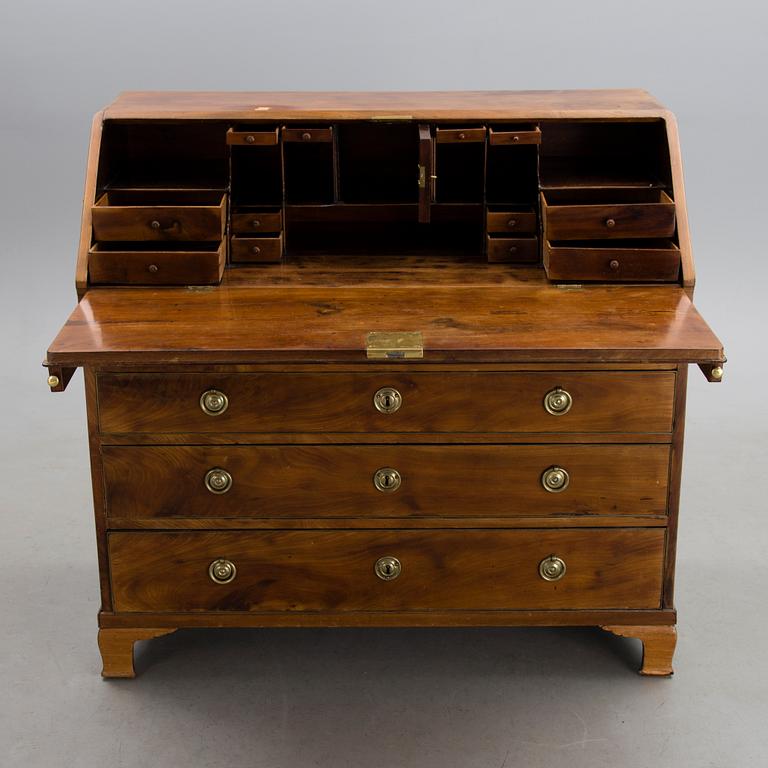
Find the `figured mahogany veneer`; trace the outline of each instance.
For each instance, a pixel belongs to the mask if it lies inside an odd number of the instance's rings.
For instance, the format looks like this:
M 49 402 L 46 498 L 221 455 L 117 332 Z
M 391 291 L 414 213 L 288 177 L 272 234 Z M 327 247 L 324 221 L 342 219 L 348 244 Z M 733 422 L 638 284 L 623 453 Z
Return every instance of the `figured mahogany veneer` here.
M 46 359 L 50 391 L 64 391 L 76 367 L 84 367 L 101 597 L 99 643 L 106 677 L 133 677 L 133 644 L 186 627 L 596 626 L 643 642 L 642 674 L 671 675 L 675 638 L 674 584 L 688 363 L 697 363 L 711 382 L 723 380 L 724 349 L 692 303 L 695 278 L 675 117 L 643 90 L 606 91 L 407 93 L 127 93 L 96 116 L 92 128 L 76 275 L 79 303 L 49 348 Z M 369 352 L 369 338 L 390 340 Z

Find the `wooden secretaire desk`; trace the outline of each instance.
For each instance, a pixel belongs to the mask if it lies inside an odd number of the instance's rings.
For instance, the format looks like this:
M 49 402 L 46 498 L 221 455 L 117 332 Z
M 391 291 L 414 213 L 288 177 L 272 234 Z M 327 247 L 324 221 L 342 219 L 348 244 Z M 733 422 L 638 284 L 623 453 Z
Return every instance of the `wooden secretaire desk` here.
M 106 677 L 133 676 L 133 643 L 184 627 L 453 626 L 595 625 L 644 641 L 643 673 L 669 675 L 675 643 L 674 575 L 687 369 L 694 362 L 712 382 L 723 377 L 723 347 L 690 302 L 695 282 L 675 118 L 643 91 L 455 93 L 127 93 L 96 116 L 92 130 L 76 281 L 80 302 L 46 354 L 50 389 L 63 391 L 77 366 L 85 373 L 102 606 L 98 633 Z

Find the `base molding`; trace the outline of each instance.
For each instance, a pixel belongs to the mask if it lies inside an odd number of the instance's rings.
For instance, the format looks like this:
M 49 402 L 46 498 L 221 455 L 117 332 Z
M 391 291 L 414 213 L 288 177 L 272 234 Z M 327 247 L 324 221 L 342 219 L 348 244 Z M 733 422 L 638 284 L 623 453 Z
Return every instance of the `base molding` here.
M 673 674 L 672 662 L 676 644 L 677 634 L 675 625 L 635 625 L 603 625 L 601 628 L 617 636 L 637 638 L 643 643 L 643 656 L 642 663 L 639 673 L 650 676 L 669 676 Z
M 152 639 L 175 632 L 177 628 L 103 628 L 98 630 L 98 644 L 102 659 L 103 667 L 101 675 L 105 678 L 135 678 L 134 659 L 134 645 L 136 641 Z

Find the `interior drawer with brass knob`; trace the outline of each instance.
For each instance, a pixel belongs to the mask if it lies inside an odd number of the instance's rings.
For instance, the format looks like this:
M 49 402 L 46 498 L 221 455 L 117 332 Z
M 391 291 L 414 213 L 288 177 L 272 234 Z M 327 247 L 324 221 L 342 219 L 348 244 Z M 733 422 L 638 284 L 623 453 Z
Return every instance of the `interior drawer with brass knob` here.
M 155 241 L 177 240 L 197 242 L 220 241 L 224 235 L 226 224 L 226 194 L 220 191 L 192 190 L 111 190 L 99 197 L 91 210 L 94 240 L 106 242 Z
M 487 235 L 487 261 L 494 263 L 509 263 L 532 264 L 539 262 L 538 237 L 503 237 Z
M 670 445 L 555 445 L 378 445 L 102 446 L 106 509 L 110 519 L 175 518 L 347 518 L 524 517 L 626 515 L 666 515 Z
M 486 214 L 486 229 L 488 233 L 515 235 L 519 234 L 528 235 L 535 235 L 537 231 L 537 217 L 533 208 L 525 206 L 498 206 L 488 206 Z
M 95 243 L 89 251 L 89 279 L 93 285 L 214 285 L 221 281 L 226 261 L 226 239 L 219 242 L 203 243 L 164 243 L 160 251 L 157 243 Z
M 640 187 L 612 188 L 574 188 L 549 189 L 541 193 L 541 207 L 545 237 L 550 240 L 579 240 L 613 238 L 660 238 L 671 237 L 675 232 L 675 203 L 665 191 L 656 188 Z
M 282 215 L 279 208 L 270 209 L 256 208 L 249 210 L 239 209 L 231 214 L 231 231 L 235 234 L 264 233 L 278 233 L 282 231 Z
M 382 531 L 140 532 L 111 532 L 108 537 L 108 553 L 115 611 L 121 612 L 208 611 L 369 611 L 563 609 L 652 609 L 660 607 L 665 530 L 656 528 L 577 529 Z
M 103 373 L 98 376 L 99 422 L 102 433 L 347 433 L 510 433 L 669 433 L 672 427 L 675 375 L 673 371 L 590 372 L 578 371 L 496 372 L 403 372 L 393 369 L 383 373 Z M 223 394 L 228 407 L 211 412 L 201 406 L 201 397 L 210 390 Z
M 283 233 L 275 235 L 254 237 L 238 236 L 232 236 L 230 243 L 231 261 L 237 263 L 272 263 L 281 261 L 283 250 Z

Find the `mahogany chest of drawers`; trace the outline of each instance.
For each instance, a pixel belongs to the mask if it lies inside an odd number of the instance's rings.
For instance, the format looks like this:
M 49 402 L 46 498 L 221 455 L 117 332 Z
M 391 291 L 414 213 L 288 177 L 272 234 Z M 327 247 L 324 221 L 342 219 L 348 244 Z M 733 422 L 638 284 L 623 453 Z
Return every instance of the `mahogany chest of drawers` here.
M 711 382 L 722 380 L 723 348 L 692 304 L 694 275 L 674 117 L 643 91 L 572 92 L 124 94 L 94 118 L 76 280 L 79 303 L 46 354 L 50 389 L 62 392 L 77 367 L 84 367 L 101 593 L 99 641 L 106 677 L 133 677 L 133 643 L 187 627 L 448 626 L 595 625 L 644 641 L 643 673 L 669 675 L 675 643 L 674 573 L 688 364 L 697 364 Z

